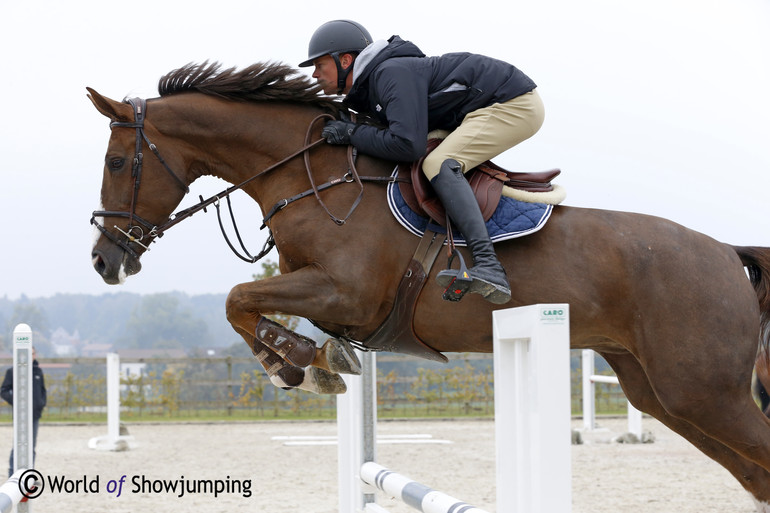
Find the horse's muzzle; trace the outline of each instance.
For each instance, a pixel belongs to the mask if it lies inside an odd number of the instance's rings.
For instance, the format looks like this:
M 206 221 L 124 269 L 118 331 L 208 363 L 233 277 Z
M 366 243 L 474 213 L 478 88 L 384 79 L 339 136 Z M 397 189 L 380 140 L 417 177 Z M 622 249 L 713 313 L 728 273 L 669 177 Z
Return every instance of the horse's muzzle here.
M 92 263 L 96 271 L 106 283 L 112 285 L 124 283 L 127 277 L 138 273 L 141 269 L 141 264 L 139 260 L 130 256 L 128 253 L 119 248 L 115 247 L 114 250 L 106 251 L 95 249 L 92 253 Z

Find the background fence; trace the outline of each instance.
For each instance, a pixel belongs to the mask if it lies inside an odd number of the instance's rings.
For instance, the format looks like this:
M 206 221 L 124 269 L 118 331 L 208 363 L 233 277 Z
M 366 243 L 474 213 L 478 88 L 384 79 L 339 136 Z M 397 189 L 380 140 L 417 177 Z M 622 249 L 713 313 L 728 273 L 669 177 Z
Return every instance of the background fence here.
M 253 358 L 171 358 L 141 359 L 121 358 L 121 417 L 123 421 L 174 419 L 205 419 L 334 418 L 336 414 L 336 396 L 320 396 L 300 391 L 286 391 L 276 388 L 269 382 L 259 364 Z M 385 353 L 378 356 L 378 409 L 380 417 L 435 417 L 490 416 L 494 415 L 494 382 L 491 355 L 469 354 L 452 354 L 448 365 Z M 53 358 L 39 361 L 45 373 L 48 398 L 44 421 L 88 421 L 106 419 L 106 362 L 104 358 Z M 625 414 L 626 399 L 617 385 L 597 384 L 596 407 L 598 414 Z M 582 414 L 582 388 L 579 351 L 572 351 L 572 414 Z M 11 421 L 12 408 L 3 402 L 0 408 L 0 421 Z M 597 373 L 612 373 L 601 364 L 597 356 Z M 0 366 L 10 367 L 10 360 L 0 360 Z

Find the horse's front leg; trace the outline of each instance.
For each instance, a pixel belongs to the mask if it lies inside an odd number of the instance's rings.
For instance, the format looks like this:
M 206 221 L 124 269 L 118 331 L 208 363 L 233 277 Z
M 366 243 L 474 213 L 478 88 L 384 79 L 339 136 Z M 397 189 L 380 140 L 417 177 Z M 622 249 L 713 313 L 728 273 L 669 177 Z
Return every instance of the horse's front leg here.
M 305 368 L 291 364 L 285 360 L 269 347 L 259 341 L 253 336 L 239 329 L 236 329 L 250 347 L 254 355 L 263 367 L 271 383 L 278 387 L 286 390 L 296 388 L 320 394 L 338 394 L 346 392 L 346 385 L 339 375 L 320 368 L 313 367 Z
M 244 339 L 262 364 L 274 384 L 283 387 L 295 387 L 319 393 L 341 393 L 345 391 L 344 383 L 337 373 L 361 374 L 360 363 L 348 342 L 330 338 L 319 350 L 313 340 L 298 334 L 264 316 L 275 312 L 312 318 L 322 315 L 318 307 L 334 298 L 334 290 L 329 284 L 330 280 L 319 270 L 309 267 L 296 272 L 238 285 L 230 293 L 227 300 L 227 317 L 234 328 Z M 296 383 L 300 375 L 304 378 L 301 383 Z M 307 372 L 299 373 L 302 368 L 307 368 Z M 284 364 L 275 361 L 278 356 Z
M 312 366 L 326 370 L 333 373 L 356 374 L 361 374 L 361 365 L 350 344 L 342 340 L 333 338 L 328 339 L 319 350 L 314 340 L 297 333 L 266 317 L 262 316 L 258 321 L 255 331 L 255 341 L 265 345 L 290 364 L 300 367 Z

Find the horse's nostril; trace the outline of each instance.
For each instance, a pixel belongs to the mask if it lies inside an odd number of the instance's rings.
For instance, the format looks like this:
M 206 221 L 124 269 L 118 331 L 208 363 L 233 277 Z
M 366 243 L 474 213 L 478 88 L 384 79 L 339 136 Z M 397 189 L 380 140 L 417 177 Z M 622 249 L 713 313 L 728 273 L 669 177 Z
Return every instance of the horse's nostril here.
M 95 270 L 101 275 L 103 275 L 106 268 L 105 262 L 101 256 L 97 253 L 92 253 L 92 263 Z

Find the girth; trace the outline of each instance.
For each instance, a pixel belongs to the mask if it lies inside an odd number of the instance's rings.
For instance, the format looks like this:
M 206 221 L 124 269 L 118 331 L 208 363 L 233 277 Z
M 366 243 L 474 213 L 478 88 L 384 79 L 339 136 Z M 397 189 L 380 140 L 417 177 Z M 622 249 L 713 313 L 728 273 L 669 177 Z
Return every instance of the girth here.
M 398 286 L 392 309 L 385 321 L 368 337 L 358 344 L 367 349 L 407 354 L 435 361 L 448 362 L 447 357 L 426 344 L 415 334 L 413 325 L 414 313 L 417 301 L 430 273 L 431 268 L 443 246 L 446 236 L 427 230 L 424 235 Z

